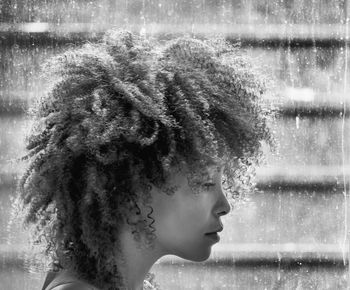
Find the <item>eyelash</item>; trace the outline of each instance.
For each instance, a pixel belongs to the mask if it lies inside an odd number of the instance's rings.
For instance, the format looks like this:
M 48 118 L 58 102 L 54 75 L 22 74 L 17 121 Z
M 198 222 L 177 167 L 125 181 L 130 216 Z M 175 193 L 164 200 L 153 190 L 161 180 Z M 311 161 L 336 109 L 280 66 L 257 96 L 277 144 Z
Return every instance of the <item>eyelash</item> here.
M 205 183 L 202 185 L 207 191 L 210 187 L 214 187 L 215 185 L 215 183 L 209 182 Z

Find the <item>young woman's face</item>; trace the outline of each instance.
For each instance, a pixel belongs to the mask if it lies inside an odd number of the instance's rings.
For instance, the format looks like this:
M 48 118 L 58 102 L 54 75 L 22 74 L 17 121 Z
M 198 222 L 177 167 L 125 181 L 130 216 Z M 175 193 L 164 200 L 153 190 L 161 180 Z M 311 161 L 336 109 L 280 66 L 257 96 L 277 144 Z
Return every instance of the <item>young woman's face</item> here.
M 168 195 L 156 188 L 152 188 L 152 194 L 153 200 L 151 205 L 153 209 L 152 217 L 155 219 L 154 225 L 156 237 L 155 244 L 163 253 L 176 255 L 182 258 L 194 261 L 204 261 L 210 256 L 211 248 L 218 240 L 215 233 L 222 230 L 222 223 L 219 218 L 230 211 L 230 206 L 222 190 L 221 181 L 222 169 L 215 166 L 209 166 L 204 169 L 205 177 L 201 182 L 198 192 L 195 194 L 189 186 L 186 169 L 172 175 L 167 184 L 169 186 L 176 186 L 175 191 L 173 195 Z M 209 235 L 207 234 L 215 232 Z

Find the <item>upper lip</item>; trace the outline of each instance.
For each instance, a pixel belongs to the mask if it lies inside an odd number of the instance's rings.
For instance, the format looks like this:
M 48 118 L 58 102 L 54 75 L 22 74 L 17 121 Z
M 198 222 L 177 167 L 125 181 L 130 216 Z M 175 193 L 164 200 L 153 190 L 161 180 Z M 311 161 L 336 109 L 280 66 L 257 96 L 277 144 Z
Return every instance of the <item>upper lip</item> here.
M 208 234 L 212 234 L 213 233 L 220 232 L 224 229 L 223 228 L 221 225 L 217 230 L 211 232 L 205 233 Z

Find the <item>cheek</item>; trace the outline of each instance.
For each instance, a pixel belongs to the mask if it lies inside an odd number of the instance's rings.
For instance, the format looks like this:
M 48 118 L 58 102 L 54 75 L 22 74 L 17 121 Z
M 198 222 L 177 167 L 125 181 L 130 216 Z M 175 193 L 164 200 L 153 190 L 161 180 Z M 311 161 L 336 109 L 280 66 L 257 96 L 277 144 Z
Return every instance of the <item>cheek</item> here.
M 170 254 L 178 256 L 184 259 L 195 261 L 204 261 L 210 256 L 212 243 L 203 235 L 208 229 L 210 218 L 210 216 L 206 210 L 197 203 L 194 203 L 174 209 L 175 208 L 169 209 L 169 212 L 157 216 L 155 225 L 158 244 L 165 254 Z
M 169 230 L 171 229 L 184 236 L 185 237 L 189 237 L 190 232 L 196 232 L 200 230 L 205 222 L 205 215 L 203 209 L 195 205 L 191 206 L 189 204 L 184 207 L 178 208 L 177 210 L 170 213 L 165 220 L 166 220 L 166 225 Z
M 154 209 L 154 213 L 156 233 L 160 242 L 165 245 L 179 246 L 182 244 L 196 243 L 201 237 L 207 229 L 210 216 L 210 208 L 201 200 L 190 198 L 180 201 L 174 202 L 170 204 L 163 204 L 159 207 Z

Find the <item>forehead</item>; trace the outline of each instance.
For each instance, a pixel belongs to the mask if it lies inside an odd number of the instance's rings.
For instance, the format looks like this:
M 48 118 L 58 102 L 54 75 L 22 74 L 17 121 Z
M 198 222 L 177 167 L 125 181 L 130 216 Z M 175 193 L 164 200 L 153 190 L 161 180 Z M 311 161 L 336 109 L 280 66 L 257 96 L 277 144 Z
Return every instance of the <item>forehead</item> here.
M 179 187 L 189 185 L 195 191 L 195 187 L 204 182 L 216 182 L 217 178 L 222 179 L 224 167 L 222 163 L 210 162 L 212 163 L 208 163 L 199 165 L 198 163 L 195 165 L 189 166 L 185 163 L 180 164 L 182 165 L 172 167 L 164 183 L 161 187 L 164 186 L 168 189 L 178 188 Z
M 224 167 L 218 164 L 211 164 L 213 165 L 208 165 L 201 169 L 200 172 L 202 173 L 202 177 L 207 177 L 212 178 L 217 175 L 220 174 L 222 174 L 223 170 Z
M 206 159 L 198 160 L 195 162 L 191 162 L 190 164 L 184 161 L 182 161 L 176 165 L 172 166 L 165 180 L 170 181 L 174 177 L 180 175 L 184 177 L 188 177 L 197 179 L 203 177 L 201 178 L 213 177 L 218 174 L 223 174 L 225 166 L 225 162 L 221 160 L 212 160 L 214 159 Z
M 198 169 L 201 170 L 212 173 L 219 172 L 223 170 L 224 166 L 224 161 L 222 160 L 216 160 L 210 159 L 199 163 Z
M 191 175 L 193 174 L 198 176 L 199 177 L 212 177 L 222 172 L 224 168 L 224 164 L 221 162 L 217 162 L 212 160 L 208 160 L 210 161 L 196 163 L 191 166 L 186 168 L 185 172 L 186 172 Z

